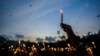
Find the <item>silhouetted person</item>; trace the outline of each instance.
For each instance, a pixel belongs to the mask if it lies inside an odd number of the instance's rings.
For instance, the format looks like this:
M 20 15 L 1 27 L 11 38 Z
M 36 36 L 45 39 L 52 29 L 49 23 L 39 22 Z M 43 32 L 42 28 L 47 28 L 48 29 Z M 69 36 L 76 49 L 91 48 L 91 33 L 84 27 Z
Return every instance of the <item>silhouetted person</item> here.
M 67 35 L 70 40 L 71 40 L 72 44 L 75 48 L 78 47 L 78 46 L 80 42 L 79 41 L 79 37 L 76 37 L 76 36 L 73 31 L 70 25 L 62 23 L 61 22 L 61 26 L 60 24 L 61 28 L 65 31 L 63 32 L 66 32 Z
M 62 23 L 61 22 L 61 26 L 60 24 L 61 28 L 65 31 L 63 32 L 66 32 L 67 35 L 69 40 L 70 40 L 72 45 L 73 45 L 74 48 L 76 48 L 76 54 L 73 55 L 75 56 L 85 56 L 90 52 L 86 52 L 86 50 L 84 46 L 82 46 L 84 45 L 80 43 L 80 38 L 74 34 L 74 33 L 70 25 Z M 89 55 L 87 56 L 91 56 L 93 55 Z M 71 56 L 73 56 L 72 54 Z

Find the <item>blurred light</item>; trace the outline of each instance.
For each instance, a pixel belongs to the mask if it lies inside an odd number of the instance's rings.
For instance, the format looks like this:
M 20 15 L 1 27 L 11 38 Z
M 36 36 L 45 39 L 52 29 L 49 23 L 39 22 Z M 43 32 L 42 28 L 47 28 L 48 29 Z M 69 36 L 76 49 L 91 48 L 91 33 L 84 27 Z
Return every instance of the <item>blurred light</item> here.
M 95 44 L 92 40 L 92 44 L 94 45 Z
M 23 52 L 24 52 L 24 50 L 20 50 Z
M 46 46 L 51 47 L 49 45 Z
M 86 49 L 89 55 L 92 56 L 93 56 L 93 53 L 91 47 L 87 47 Z
M 13 48 L 13 45 L 11 45 L 11 48 Z
M 70 44 L 68 42 L 67 46 L 70 47 Z
M 44 41 L 43 43 L 43 47 L 45 45 Z
M 16 51 L 13 53 L 16 54 L 18 52 Z
M 23 47 L 26 47 L 25 43 L 24 45 L 23 43 Z
M 33 48 L 36 46 L 32 45 Z
M 33 52 L 31 52 L 30 51 L 29 56 L 33 56 Z
M 94 42 L 92 40 L 93 47 L 96 48 L 96 46 Z
M 54 48 L 52 46 L 51 48 L 52 52 Z
M 63 10 L 60 10 L 60 13 L 63 14 Z
M 36 44 L 39 46 L 39 43 Z
M 54 48 L 54 51 L 56 51 L 56 48 Z
M 2 48 L 3 50 L 5 49 L 3 48 Z
M 18 43 L 20 44 L 21 42 L 19 39 Z
M 67 50 L 67 47 L 65 47 L 65 50 Z
M 63 52 L 64 50 L 64 48 L 59 49 Z
M 27 48 L 30 49 L 30 47 Z
M 41 48 L 41 51 L 45 51 L 45 48 Z
M 8 48 L 10 49 L 10 45 Z

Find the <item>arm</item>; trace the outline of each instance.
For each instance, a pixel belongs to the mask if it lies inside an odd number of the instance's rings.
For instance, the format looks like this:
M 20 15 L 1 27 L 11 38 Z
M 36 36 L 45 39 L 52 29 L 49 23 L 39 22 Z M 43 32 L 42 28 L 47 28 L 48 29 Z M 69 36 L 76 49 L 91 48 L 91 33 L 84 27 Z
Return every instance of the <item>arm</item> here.
M 73 46 L 76 47 L 78 46 L 79 42 L 79 40 L 74 33 L 70 25 L 62 23 L 60 25 L 64 32 L 66 32 L 66 33 L 68 37 L 71 41 Z
M 67 36 L 70 37 L 75 37 L 75 35 L 70 25 L 62 23 L 60 25 L 64 32 L 66 32 Z

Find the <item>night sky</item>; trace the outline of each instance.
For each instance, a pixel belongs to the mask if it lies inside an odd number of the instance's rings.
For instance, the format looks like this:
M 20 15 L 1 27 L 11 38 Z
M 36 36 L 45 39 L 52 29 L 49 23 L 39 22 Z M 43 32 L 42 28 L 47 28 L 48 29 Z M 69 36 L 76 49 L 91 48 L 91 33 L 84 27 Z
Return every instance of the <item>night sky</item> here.
M 88 32 L 97 33 L 99 31 L 100 27 L 100 17 L 97 17 L 98 14 L 100 14 L 100 0 L 0 0 L 0 35 L 8 36 L 9 39 L 16 39 L 21 38 L 22 35 L 22 39 L 27 40 L 35 41 L 33 40 L 38 37 L 43 38 L 45 38 L 45 36 L 49 36 L 56 37 L 57 35 L 57 31 L 60 30 L 62 35 L 64 33 L 62 29 L 60 27 L 60 20 L 61 22 L 60 15 L 60 10 L 63 10 L 64 14 L 64 23 L 71 25 L 74 31 L 74 33 L 81 36 L 87 34 Z M 16 38 L 17 37 L 19 38 Z

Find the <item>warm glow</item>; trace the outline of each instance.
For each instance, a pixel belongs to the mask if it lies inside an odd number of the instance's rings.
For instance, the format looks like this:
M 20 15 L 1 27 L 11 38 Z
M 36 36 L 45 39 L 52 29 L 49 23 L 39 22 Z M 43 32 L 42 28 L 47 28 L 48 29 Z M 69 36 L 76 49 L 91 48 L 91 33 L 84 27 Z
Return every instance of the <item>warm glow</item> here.
M 18 43 L 20 44 L 21 42 L 19 39 Z
M 92 48 L 91 47 L 87 47 L 86 49 L 89 55 L 92 56 L 93 56 Z
M 70 47 L 70 44 L 68 42 L 67 46 Z
M 13 45 L 11 45 L 11 48 L 13 48 Z
M 45 48 L 41 48 L 41 51 L 45 51 Z
M 4 49 L 3 47 L 2 49 Z
M 23 47 L 26 47 L 25 43 L 24 45 L 23 43 Z
M 30 51 L 29 56 L 33 56 L 33 52 L 31 52 Z

